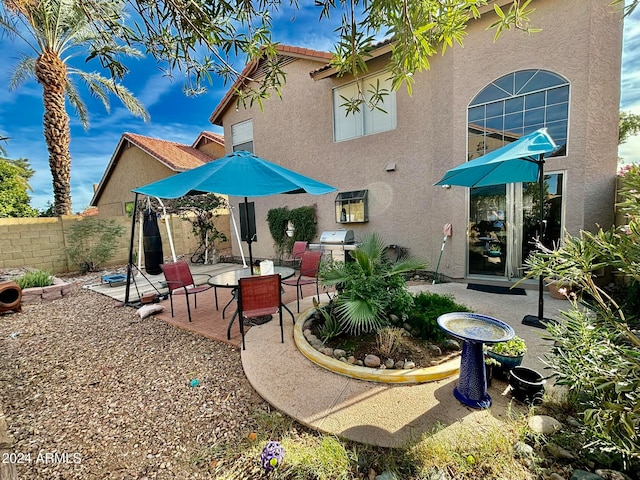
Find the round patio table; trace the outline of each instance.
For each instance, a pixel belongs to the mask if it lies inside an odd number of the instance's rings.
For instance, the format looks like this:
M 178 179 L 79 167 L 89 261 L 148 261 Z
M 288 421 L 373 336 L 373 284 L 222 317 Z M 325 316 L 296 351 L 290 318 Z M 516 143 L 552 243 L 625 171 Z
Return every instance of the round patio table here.
M 454 389 L 454 396 L 463 404 L 473 408 L 485 409 L 491 407 L 491 398 L 487 391 L 486 372 L 484 362 L 484 344 L 491 344 L 510 340 L 515 334 L 513 328 L 504 322 L 492 317 L 473 313 L 459 312 L 454 312 L 439 316 L 437 322 L 440 327 L 450 335 L 464 341 L 463 346 L 458 384 Z
M 222 318 L 224 319 L 226 310 L 231 303 L 237 299 L 237 292 L 239 285 L 239 279 L 253 276 L 252 269 L 248 267 L 211 276 L 206 282 L 216 288 L 232 288 L 232 297 L 223 309 Z M 274 274 L 280 274 L 281 280 L 294 276 L 295 272 L 293 268 L 278 266 L 274 266 Z M 230 339 L 231 333 L 231 328 L 237 314 L 237 309 L 229 323 L 227 331 L 227 338 Z

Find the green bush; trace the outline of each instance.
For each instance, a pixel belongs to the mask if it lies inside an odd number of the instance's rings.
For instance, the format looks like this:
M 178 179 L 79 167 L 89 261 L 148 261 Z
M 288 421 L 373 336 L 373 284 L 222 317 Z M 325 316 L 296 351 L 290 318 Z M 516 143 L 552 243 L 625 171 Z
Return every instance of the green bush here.
M 286 207 L 275 208 L 268 211 L 267 218 L 270 232 L 275 244 L 277 257 L 282 258 L 283 253 L 291 253 L 295 241 L 304 241 L 311 242 L 317 234 L 317 227 L 315 219 L 315 207 L 307 206 L 290 210 Z M 294 226 L 294 233 L 291 238 L 285 233 L 290 220 Z
M 354 261 L 344 262 L 331 261 L 321 266 L 320 281 L 324 286 L 336 286 L 338 291 L 335 312 L 344 327 L 344 331 L 353 335 L 365 334 L 375 332 L 388 325 L 390 315 L 395 315 L 401 319 L 405 318 L 413 303 L 412 295 L 408 292 L 403 275 L 409 272 L 424 268 L 425 264 L 422 260 L 403 258 L 395 263 L 388 262 L 385 257 L 386 243 L 377 234 L 370 234 L 363 237 L 357 248 L 349 253 Z
M 622 201 L 618 206 L 627 216 L 628 224 L 619 228 L 601 229 L 594 233 L 583 231 L 577 236 L 565 235 L 563 244 L 555 250 L 550 250 L 539 244 L 537 253 L 526 260 L 527 278 L 550 277 L 577 284 L 582 292 L 581 297 L 570 297 L 572 309 L 564 313 L 565 321 L 547 326 L 554 348 L 546 360 L 554 370 L 558 383 L 569 387 L 571 405 L 578 411 L 583 422 L 584 436 L 590 440 L 583 448 L 594 453 L 604 452 L 614 465 L 621 465 L 626 471 L 640 471 L 640 359 L 640 337 L 634 329 L 627 314 L 637 302 L 637 283 L 640 277 L 640 166 L 634 166 L 625 174 L 624 186 L 620 191 Z M 598 272 L 606 268 L 632 278 L 629 294 L 624 304 L 596 281 Z
M 53 284 L 53 277 L 48 271 L 38 270 L 25 273 L 24 275 L 16 279 L 16 282 L 22 290 L 23 289 L 37 287 L 44 287 L 49 286 Z
M 426 292 L 421 292 L 414 296 L 412 309 L 410 310 L 406 321 L 412 328 L 413 335 L 425 340 L 429 340 L 439 344 L 449 336 L 437 325 L 437 318 L 445 313 L 458 312 L 468 312 L 472 311 L 468 307 L 456 303 L 452 295 L 443 295 Z
M 74 223 L 70 230 L 68 240 L 69 246 L 65 249 L 68 255 L 71 263 L 76 266 L 83 273 L 97 271 L 103 264 L 114 256 L 117 245 L 117 240 L 125 231 L 124 227 L 119 225 L 113 220 L 106 220 L 93 217 L 86 217 L 82 220 Z

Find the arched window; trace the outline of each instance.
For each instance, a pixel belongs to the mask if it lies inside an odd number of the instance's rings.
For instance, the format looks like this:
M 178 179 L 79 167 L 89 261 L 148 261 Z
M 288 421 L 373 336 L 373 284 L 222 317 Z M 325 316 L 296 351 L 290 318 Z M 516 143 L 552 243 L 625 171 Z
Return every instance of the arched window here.
M 490 83 L 473 99 L 468 108 L 468 160 L 481 156 L 540 128 L 546 127 L 559 149 L 554 155 L 566 154 L 569 102 L 569 82 L 558 75 L 548 71 L 532 69 L 513 72 Z

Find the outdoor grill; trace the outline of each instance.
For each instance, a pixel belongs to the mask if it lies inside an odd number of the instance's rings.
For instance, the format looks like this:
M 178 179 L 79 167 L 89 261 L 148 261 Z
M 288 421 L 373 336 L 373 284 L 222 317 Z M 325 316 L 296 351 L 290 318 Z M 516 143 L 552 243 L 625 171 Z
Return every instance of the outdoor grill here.
M 356 248 L 354 234 L 353 230 L 335 230 L 333 231 L 323 231 L 321 234 L 319 247 L 323 254 L 323 258 L 327 259 L 331 258 L 337 261 L 344 261 L 349 258 L 346 254 L 346 250 L 352 250 Z

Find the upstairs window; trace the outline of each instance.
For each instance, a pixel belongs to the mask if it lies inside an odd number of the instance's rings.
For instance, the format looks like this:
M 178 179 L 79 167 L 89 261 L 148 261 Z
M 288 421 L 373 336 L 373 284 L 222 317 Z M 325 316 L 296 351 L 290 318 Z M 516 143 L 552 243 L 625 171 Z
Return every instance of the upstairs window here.
M 336 142 L 396 129 L 396 92 L 392 88 L 392 83 L 388 72 L 373 75 L 337 88 L 333 89 L 334 137 Z M 359 106 L 359 112 L 351 111 L 347 113 L 347 108 L 344 104 L 350 99 L 358 98 L 358 81 L 360 86 L 360 90 L 364 96 L 365 102 Z M 372 108 L 368 105 L 373 99 L 377 87 L 378 91 L 387 90 L 378 105 L 379 108 Z
M 515 72 L 502 77 L 489 84 L 473 99 L 468 108 L 468 161 L 479 157 L 538 129 L 546 127 L 550 136 L 559 147 L 552 155 L 565 155 L 568 133 L 569 97 L 569 82 L 553 72 L 532 69 Z
M 232 125 L 231 130 L 233 151 L 245 150 L 253 154 L 253 130 L 252 121 L 251 119 Z

